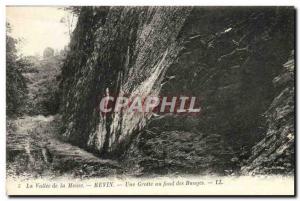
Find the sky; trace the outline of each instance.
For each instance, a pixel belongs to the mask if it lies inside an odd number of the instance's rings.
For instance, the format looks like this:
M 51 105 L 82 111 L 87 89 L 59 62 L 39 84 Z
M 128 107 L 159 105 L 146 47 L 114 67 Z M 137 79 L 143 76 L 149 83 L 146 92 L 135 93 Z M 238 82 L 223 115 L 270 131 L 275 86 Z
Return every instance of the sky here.
M 70 14 L 62 9 L 58 9 L 58 7 L 40 7 L 19 6 L 15 7 L 6 7 L 6 14 L 7 20 L 10 24 L 12 28 L 11 34 L 14 38 L 21 39 L 21 41 L 18 45 L 19 53 L 25 56 L 35 55 L 37 54 L 42 55 L 45 48 L 48 47 L 59 50 L 63 49 L 65 45 L 69 44 L 70 39 L 68 31 L 68 26 L 64 23 L 61 22 L 62 17 L 66 19 L 69 14 L 70 17 Z

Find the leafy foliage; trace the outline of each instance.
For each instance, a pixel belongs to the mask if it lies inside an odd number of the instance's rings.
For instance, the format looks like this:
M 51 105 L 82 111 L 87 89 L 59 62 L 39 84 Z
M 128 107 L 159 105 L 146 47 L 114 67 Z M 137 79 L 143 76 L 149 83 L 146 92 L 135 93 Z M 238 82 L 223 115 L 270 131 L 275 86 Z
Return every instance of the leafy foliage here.
M 26 64 L 24 60 L 20 59 L 18 59 L 16 46 L 17 42 L 17 40 L 10 36 L 9 35 L 10 29 L 9 24 L 7 24 L 6 45 L 6 99 L 6 105 L 7 115 L 10 116 L 18 115 L 19 113 L 19 109 L 22 105 L 27 93 L 27 89 L 25 80 L 21 73 L 21 68 L 25 66 Z
M 48 57 L 42 60 L 39 60 L 33 57 L 26 57 L 29 63 L 33 64 L 31 67 L 23 69 L 24 75 L 26 79 L 28 86 L 28 98 L 24 109 L 24 113 L 31 115 L 39 115 L 37 114 L 49 115 L 56 114 L 58 111 L 60 98 L 58 87 L 59 81 L 60 69 L 64 56 L 59 54 L 54 56 Z

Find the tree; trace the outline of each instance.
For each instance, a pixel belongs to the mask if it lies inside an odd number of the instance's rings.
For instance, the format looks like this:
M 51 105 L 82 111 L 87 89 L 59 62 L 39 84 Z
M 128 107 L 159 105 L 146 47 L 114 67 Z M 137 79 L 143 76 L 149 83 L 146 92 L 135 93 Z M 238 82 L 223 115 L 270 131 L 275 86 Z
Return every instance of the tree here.
M 27 88 L 25 80 L 21 73 L 21 69 L 23 64 L 22 59 L 19 59 L 17 55 L 17 50 L 16 48 L 17 40 L 10 36 L 11 28 L 8 22 L 6 25 L 7 29 L 6 34 L 6 105 L 7 115 L 10 116 L 16 115 L 19 113 L 18 110 L 22 105 L 27 93 Z
M 45 48 L 45 50 L 43 52 L 43 57 L 44 59 L 49 58 L 54 56 L 54 49 L 50 47 L 49 47 Z
M 71 39 L 72 35 L 72 32 L 74 28 L 76 25 L 76 20 L 78 17 L 80 13 L 81 9 L 81 7 L 72 6 L 61 8 L 65 11 L 67 11 L 66 14 L 67 12 L 66 16 L 61 18 L 60 23 L 64 23 L 68 30 L 68 34 Z

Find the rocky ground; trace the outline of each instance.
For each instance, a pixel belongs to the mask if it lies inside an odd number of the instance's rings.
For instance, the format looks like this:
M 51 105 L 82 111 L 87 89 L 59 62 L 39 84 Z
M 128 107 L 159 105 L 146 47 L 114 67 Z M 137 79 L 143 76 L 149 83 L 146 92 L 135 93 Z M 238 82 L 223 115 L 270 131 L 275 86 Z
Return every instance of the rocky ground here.
M 120 167 L 116 161 L 107 160 L 101 159 L 90 153 L 68 143 L 65 143 L 59 139 L 58 134 L 60 121 L 59 116 L 51 116 L 45 117 L 41 115 L 35 116 L 24 116 L 7 122 L 7 175 L 11 176 L 40 177 L 44 176 L 49 177 L 65 176 L 86 177 L 91 177 L 95 176 L 99 177 L 116 174 L 122 171 Z M 42 152 L 48 150 L 49 154 L 45 157 Z

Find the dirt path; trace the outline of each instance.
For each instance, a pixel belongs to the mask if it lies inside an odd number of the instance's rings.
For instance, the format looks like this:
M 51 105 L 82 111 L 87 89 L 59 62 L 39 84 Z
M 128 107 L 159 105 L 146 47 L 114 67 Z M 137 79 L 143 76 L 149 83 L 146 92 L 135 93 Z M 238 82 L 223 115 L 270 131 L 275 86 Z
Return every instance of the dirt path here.
M 12 120 L 8 120 L 7 133 L 7 145 L 8 175 L 15 175 L 32 176 L 36 177 L 41 176 L 49 176 L 54 177 L 67 174 L 67 175 L 83 177 L 88 177 L 113 175 L 122 172 L 117 162 L 109 160 L 103 160 L 88 152 L 87 152 L 80 148 L 61 141 L 56 137 L 59 130 L 59 116 L 50 116 L 46 117 L 41 115 L 36 116 L 25 116 Z M 52 163 L 48 161 L 43 154 L 43 150 L 47 150 L 49 152 L 48 157 L 52 159 Z

